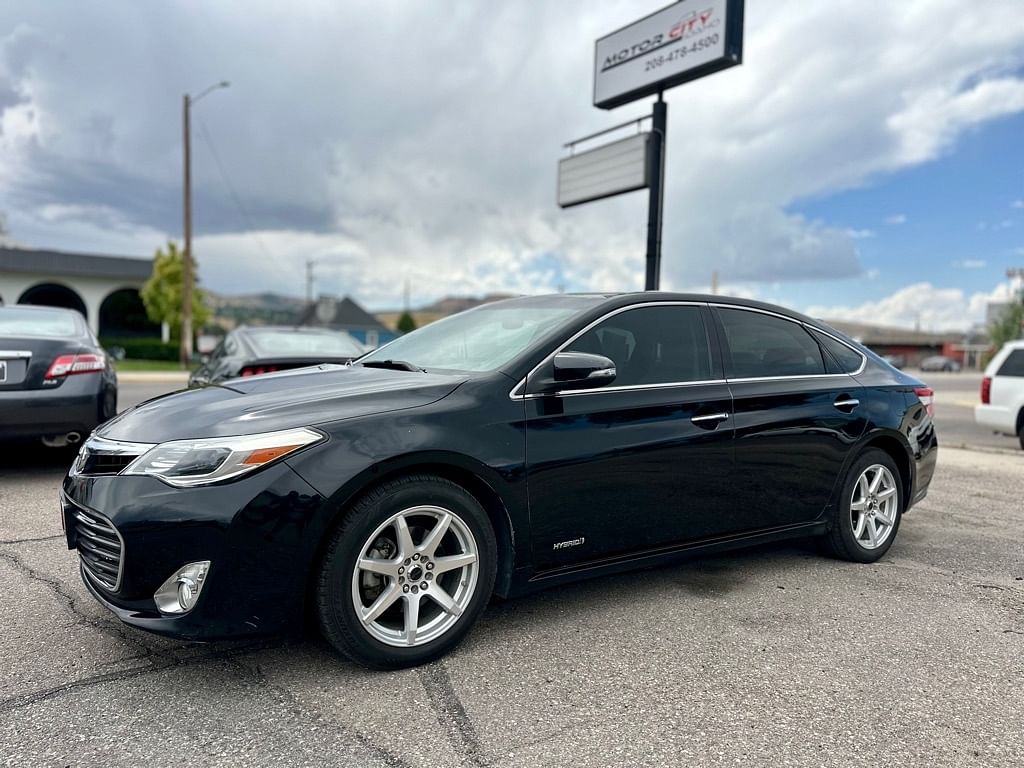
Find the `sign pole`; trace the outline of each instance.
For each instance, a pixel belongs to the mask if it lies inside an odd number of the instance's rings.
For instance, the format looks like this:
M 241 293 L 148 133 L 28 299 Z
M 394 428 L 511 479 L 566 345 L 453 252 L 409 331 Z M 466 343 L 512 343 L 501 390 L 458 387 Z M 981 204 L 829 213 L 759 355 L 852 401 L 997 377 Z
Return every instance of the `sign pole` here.
M 658 92 L 658 100 L 653 104 L 651 142 L 649 156 L 649 199 L 645 290 L 659 290 L 660 274 L 663 213 L 663 193 L 666 143 L 667 105 L 664 101 L 662 92 Z

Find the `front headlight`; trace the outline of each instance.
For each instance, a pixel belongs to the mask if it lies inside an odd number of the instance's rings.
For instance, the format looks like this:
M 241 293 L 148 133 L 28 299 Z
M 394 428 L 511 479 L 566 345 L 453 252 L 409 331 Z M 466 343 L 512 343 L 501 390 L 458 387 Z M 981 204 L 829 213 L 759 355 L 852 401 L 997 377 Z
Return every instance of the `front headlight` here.
M 311 444 L 325 439 L 324 435 L 312 429 L 302 428 L 252 435 L 172 441 L 157 445 L 136 459 L 122 471 L 121 475 L 144 475 L 155 476 L 174 486 L 185 487 L 203 485 L 237 477 L 267 465 Z

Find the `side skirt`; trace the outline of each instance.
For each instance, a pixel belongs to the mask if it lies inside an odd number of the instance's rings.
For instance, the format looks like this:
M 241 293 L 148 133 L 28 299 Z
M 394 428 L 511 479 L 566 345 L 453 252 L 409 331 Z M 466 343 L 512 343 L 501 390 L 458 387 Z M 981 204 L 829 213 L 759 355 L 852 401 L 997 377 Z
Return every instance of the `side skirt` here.
M 535 572 L 529 568 L 518 569 L 513 575 L 509 598 L 564 584 L 610 574 L 664 566 L 709 554 L 754 546 L 775 541 L 823 535 L 827 530 L 826 522 L 820 521 L 744 533 L 726 537 L 702 540 L 674 546 L 585 562 L 539 572 Z

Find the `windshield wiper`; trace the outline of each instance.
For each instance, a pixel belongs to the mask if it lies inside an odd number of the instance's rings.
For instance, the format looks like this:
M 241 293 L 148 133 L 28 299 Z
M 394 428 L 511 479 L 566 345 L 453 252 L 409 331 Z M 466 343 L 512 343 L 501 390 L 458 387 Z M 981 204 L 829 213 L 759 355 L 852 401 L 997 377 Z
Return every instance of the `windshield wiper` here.
M 357 363 L 364 367 L 378 368 L 396 370 L 419 372 L 426 372 L 426 370 L 406 361 L 388 359 L 386 360 L 374 360 Z

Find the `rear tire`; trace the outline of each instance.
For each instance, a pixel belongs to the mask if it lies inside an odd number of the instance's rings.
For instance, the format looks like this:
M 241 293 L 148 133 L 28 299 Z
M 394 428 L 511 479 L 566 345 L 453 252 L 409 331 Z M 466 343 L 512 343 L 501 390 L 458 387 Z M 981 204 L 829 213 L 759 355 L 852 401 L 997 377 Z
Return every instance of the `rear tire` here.
M 885 555 L 894 541 L 899 528 L 905 503 L 899 471 L 893 459 L 885 452 L 876 448 L 868 448 L 852 464 L 843 483 L 838 501 L 833 510 L 830 528 L 823 540 L 826 551 L 837 558 L 863 563 L 875 562 Z
M 117 412 L 117 408 L 116 404 L 117 396 L 116 390 L 108 389 L 102 392 L 99 399 L 98 415 L 99 423 L 102 424 L 115 416 Z
M 316 587 L 316 607 L 322 634 L 337 650 L 359 664 L 378 669 L 394 669 L 424 664 L 447 653 L 467 634 L 489 601 L 495 580 L 497 557 L 496 538 L 485 511 L 473 496 L 450 480 L 421 474 L 388 481 L 356 501 L 332 535 L 321 562 Z

